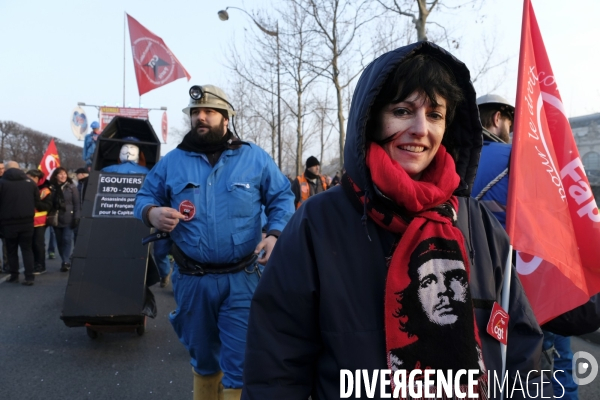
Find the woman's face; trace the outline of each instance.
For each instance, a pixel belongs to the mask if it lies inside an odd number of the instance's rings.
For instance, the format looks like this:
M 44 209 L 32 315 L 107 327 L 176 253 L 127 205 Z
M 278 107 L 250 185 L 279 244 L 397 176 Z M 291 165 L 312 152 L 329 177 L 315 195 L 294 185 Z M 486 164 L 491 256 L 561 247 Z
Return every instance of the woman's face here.
M 445 131 L 446 121 L 446 100 L 438 95 L 436 99 L 438 106 L 434 107 L 425 96 L 420 96 L 418 92 L 414 92 L 401 102 L 387 105 L 380 113 L 380 130 L 377 140 L 383 140 L 395 134 L 397 135 L 393 140 L 383 145 L 384 150 L 391 158 L 399 163 L 412 179 L 419 180 L 423 172 L 429 165 L 437 153 Z
M 66 182 L 67 178 L 67 174 L 66 172 L 61 170 L 57 175 L 57 181 L 62 184 L 62 183 Z

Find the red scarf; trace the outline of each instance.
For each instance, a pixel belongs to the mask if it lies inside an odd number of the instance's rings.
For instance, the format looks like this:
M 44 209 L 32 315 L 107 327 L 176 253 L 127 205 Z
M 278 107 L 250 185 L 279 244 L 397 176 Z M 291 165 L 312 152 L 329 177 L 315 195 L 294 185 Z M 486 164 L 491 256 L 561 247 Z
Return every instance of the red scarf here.
M 442 145 L 419 181 L 413 180 L 397 162 L 391 159 L 380 145 L 369 143 L 366 160 L 375 187 L 396 206 L 394 212 L 377 201 L 367 205 L 369 216 L 382 228 L 402 235 L 390 261 L 386 282 L 384 310 L 385 314 L 386 348 L 388 366 L 391 370 L 406 369 L 408 375 L 412 369 L 452 370 L 455 374 L 459 369 L 478 369 L 483 373 L 477 376 L 479 381 L 475 389 L 481 399 L 487 398 L 487 373 L 483 364 L 481 346 L 468 284 L 470 269 L 469 260 L 465 250 L 463 233 L 455 226 L 459 200 L 452 195 L 460 182 L 453 159 Z M 461 380 L 461 391 L 466 393 L 466 380 Z

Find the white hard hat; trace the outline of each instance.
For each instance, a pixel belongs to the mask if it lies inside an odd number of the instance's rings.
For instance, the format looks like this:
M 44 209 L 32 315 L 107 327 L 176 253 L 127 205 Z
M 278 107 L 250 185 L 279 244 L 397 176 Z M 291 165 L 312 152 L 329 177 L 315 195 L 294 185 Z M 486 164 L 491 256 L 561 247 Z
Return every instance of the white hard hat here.
M 508 106 L 514 109 L 514 105 L 513 105 L 507 100 L 501 96 L 500 95 L 492 94 L 488 94 L 481 96 L 475 100 L 477 104 L 479 106 L 486 104 L 499 104 Z
M 513 119 L 514 117 L 515 107 L 507 100 L 503 97 L 499 95 L 493 94 L 486 94 L 476 99 L 477 106 L 479 107 L 487 105 L 497 105 L 499 110 L 503 111 L 509 114 Z
M 213 85 L 204 85 L 200 86 L 193 86 L 190 90 L 190 94 L 194 89 L 201 88 L 195 92 L 200 93 L 200 97 L 196 99 L 190 96 L 190 100 L 188 106 L 182 110 L 186 115 L 190 116 L 190 110 L 194 108 L 212 108 L 226 111 L 229 119 L 236 114 L 233 108 L 229 102 L 227 96 L 223 90 Z

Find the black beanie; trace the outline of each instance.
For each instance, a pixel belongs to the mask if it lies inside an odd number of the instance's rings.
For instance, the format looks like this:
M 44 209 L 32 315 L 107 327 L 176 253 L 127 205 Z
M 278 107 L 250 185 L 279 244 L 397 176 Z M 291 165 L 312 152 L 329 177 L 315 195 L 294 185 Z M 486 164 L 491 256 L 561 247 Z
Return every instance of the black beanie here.
M 316 157 L 312 156 L 310 156 L 306 161 L 306 167 L 307 169 L 318 165 L 320 166 L 320 163 Z

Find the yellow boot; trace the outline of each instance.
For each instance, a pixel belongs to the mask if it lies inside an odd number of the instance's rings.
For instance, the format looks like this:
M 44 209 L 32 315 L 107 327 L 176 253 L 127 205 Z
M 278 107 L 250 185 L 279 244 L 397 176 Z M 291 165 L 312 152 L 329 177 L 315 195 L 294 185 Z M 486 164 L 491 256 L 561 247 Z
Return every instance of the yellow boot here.
M 223 389 L 223 400 L 240 400 L 242 392 L 242 389 L 236 389 L 226 388 L 228 389 Z
M 193 400 L 222 400 L 222 390 L 221 379 L 223 375 L 221 371 L 211 375 L 203 375 L 197 374 L 193 367 L 192 370 L 194 375 L 193 392 Z

